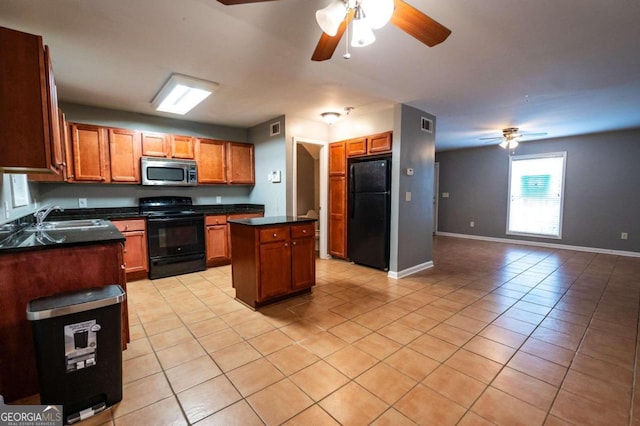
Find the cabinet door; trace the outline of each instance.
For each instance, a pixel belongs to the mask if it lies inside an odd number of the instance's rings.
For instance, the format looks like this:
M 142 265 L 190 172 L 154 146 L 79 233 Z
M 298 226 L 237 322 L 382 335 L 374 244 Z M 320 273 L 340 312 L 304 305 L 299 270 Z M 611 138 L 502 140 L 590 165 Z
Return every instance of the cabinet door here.
M 346 258 L 346 180 L 345 176 L 330 176 L 329 181 L 329 251 L 331 255 L 342 258 Z
M 227 182 L 226 173 L 226 150 L 227 144 L 225 141 L 205 139 L 199 139 L 197 145 L 196 156 L 198 164 L 198 183 L 209 184 L 223 184 Z
M 104 128 L 92 125 L 78 124 L 75 123 L 71 125 L 71 142 L 73 154 L 73 167 L 74 173 L 72 177 L 74 181 L 84 181 L 109 182 L 109 176 L 107 175 L 106 152 L 106 133 Z
M 128 276 L 133 274 L 140 277 L 144 276 L 148 270 L 148 262 L 145 219 L 136 219 L 134 220 L 114 220 L 113 223 L 120 232 L 125 236 L 126 240 L 124 248 L 125 270 Z
M 0 44 L 2 52 L 0 56 L 0 143 L 2 147 L 0 158 L 0 170 L 10 173 L 14 171 L 22 174 L 27 171 L 55 173 L 61 162 L 60 142 L 56 134 L 57 118 L 57 99 L 50 60 L 46 54 L 41 37 L 23 32 L 0 27 Z
M 233 184 L 255 184 L 254 167 L 254 145 L 252 144 L 230 142 L 228 145 L 228 176 L 227 174 L 228 183 Z
M 329 172 L 330 176 L 337 175 L 345 175 L 346 171 L 345 142 L 336 142 L 329 145 Z
M 260 260 L 260 270 L 259 301 L 261 301 L 288 293 L 291 287 L 291 250 L 289 244 L 289 240 L 260 244 L 259 250 Z
M 131 231 L 123 233 L 126 239 L 124 251 L 125 266 L 126 266 L 125 270 L 127 274 L 138 272 L 147 272 L 148 268 L 147 266 L 148 262 L 146 246 L 146 233 L 143 231 Z
M 370 154 L 378 154 L 391 152 L 392 146 L 392 137 L 391 132 L 387 132 L 376 135 L 368 136 L 367 151 Z
M 353 139 L 346 141 L 346 157 L 362 156 L 367 154 L 367 138 L 359 138 Z
M 160 133 L 146 132 L 142 132 L 142 156 L 167 157 L 168 150 L 167 137 L 165 134 Z
M 139 132 L 131 130 L 119 129 L 109 129 L 110 174 L 112 182 L 133 183 L 140 183 L 140 149 L 141 141 Z
M 47 96 L 50 121 L 49 131 L 50 133 L 51 156 L 52 168 L 57 172 L 61 172 L 64 162 L 62 147 L 59 110 L 58 106 L 57 89 L 54 78 L 51 58 L 48 46 L 45 46 L 45 66 L 47 81 Z
M 207 263 L 219 261 L 228 261 L 230 258 L 228 247 L 229 247 L 228 226 L 226 216 L 222 215 L 207 215 L 205 219 L 206 231 L 206 249 Z
M 291 251 L 292 277 L 291 286 L 293 290 L 308 288 L 315 284 L 315 237 L 309 237 L 293 239 L 291 243 L 292 244 Z
M 175 158 L 188 159 L 195 159 L 195 138 L 188 136 L 170 135 L 171 157 Z

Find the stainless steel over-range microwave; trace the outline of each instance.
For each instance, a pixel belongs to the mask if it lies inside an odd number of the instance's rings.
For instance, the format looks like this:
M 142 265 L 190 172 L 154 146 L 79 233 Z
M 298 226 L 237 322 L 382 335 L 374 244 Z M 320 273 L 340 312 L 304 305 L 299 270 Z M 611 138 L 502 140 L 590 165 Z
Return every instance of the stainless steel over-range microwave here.
M 142 185 L 188 186 L 193 186 L 197 185 L 197 164 L 195 160 L 177 159 L 170 159 L 147 157 L 141 157 L 141 165 Z

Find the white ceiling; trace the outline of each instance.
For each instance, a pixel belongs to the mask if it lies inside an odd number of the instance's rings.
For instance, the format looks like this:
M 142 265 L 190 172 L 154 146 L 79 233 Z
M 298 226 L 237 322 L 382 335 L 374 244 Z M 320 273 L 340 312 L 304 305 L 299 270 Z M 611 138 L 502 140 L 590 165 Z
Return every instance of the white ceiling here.
M 246 128 L 283 114 L 319 121 L 321 112 L 355 106 L 352 115 L 377 111 L 402 102 L 437 115 L 436 149 L 441 150 L 487 144 L 480 137 L 498 136 L 503 127 L 518 127 L 525 132 L 547 132 L 549 138 L 636 127 L 640 127 L 640 0 L 405 0 L 452 30 L 452 35 L 442 44 L 430 49 L 390 24 L 375 32 L 378 41 L 366 48 L 351 49 L 352 59 L 343 60 L 344 40 L 330 61 L 312 62 L 310 58 L 321 32 L 314 20 L 315 10 L 324 7 L 330 0 L 283 0 L 227 7 L 213 0 L 0 0 L 0 25 L 40 35 L 51 48 L 60 100 L 156 115 L 149 102 L 173 71 L 221 83 L 221 88 L 184 119 Z

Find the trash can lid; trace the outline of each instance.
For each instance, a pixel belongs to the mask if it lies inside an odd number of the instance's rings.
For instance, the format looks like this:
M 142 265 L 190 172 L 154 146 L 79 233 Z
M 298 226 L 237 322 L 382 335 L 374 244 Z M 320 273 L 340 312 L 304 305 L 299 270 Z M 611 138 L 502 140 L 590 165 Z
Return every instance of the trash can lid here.
M 91 288 L 55 294 L 53 295 L 32 300 L 28 303 L 26 312 L 28 320 L 39 320 L 77 313 L 99 308 L 119 303 L 125 300 L 125 291 L 118 285 L 107 285 L 107 286 Z

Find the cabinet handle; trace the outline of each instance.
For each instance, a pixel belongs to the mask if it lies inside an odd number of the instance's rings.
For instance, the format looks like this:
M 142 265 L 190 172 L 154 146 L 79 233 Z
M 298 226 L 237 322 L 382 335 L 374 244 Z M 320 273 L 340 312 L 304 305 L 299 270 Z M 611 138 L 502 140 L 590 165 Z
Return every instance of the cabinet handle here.
M 288 243 L 286 243 L 285 242 L 284 247 L 288 247 Z
M 126 264 L 122 264 L 124 265 L 121 265 L 121 269 L 124 270 L 126 269 Z
M 303 232 L 302 233 L 304 234 L 308 231 L 305 229 L 301 231 Z
M 295 246 L 296 244 L 295 240 L 292 244 L 293 245 Z
M 127 253 L 126 247 L 124 250 L 123 248 L 123 253 Z
M 274 233 L 273 236 L 275 239 L 277 237 L 277 233 Z
M 129 226 L 127 225 L 125 225 L 125 231 L 128 231 L 129 230 Z

